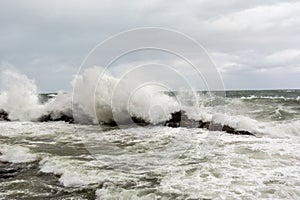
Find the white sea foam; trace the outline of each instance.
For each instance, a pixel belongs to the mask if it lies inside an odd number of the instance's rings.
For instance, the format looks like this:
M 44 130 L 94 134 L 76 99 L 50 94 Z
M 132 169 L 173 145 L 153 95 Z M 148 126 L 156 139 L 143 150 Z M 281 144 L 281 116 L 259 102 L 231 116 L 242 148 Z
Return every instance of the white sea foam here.
M 213 116 L 212 121 L 218 123 L 228 125 L 239 130 L 246 130 L 254 132 L 260 132 L 259 125 L 258 127 L 259 123 L 257 120 L 252 119 L 248 117 L 237 115 L 239 116 L 233 116 L 221 114 L 217 114 Z
M 98 126 L 82 125 L 71 125 L 60 123 L 46 123 L 2 122 L 0 128 L 7 133 L 15 131 L 22 137 L 20 129 L 24 132 L 34 132 L 29 135 L 34 136 L 21 141 L 30 145 L 33 142 L 40 141 L 34 148 L 39 150 L 40 166 L 40 170 L 45 173 L 53 173 L 59 175 L 59 182 L 69 190 L 84 188 L 92 189 L 97 188 L 96 194 L 98 199 L 113 199 L 121 196 L 125 199 L 168 199 L 173 198 L 182 199 L 187 198 L 194 199 L 207 198 L 216 199 L 220 198 L 249 199 L 261 198 L 284 199 L 298 199 L 300 195 L 299 190 L 299 139 L 299 120 L 291 122 L 269 124 L 263 122 L 264 127 L 258 127 L 270 133 L 271 137 L 267 134 L 257 137 L 231 135 L 220 132 L 213 132 L 203 129 L 190 129 L 180 128 L 176 129 L 157 126 L 145 128 L 130 128 L 125 131 L 118 129 L 106 131 L 101 131 Z M 99 146 L 91 146 L 92 150 L 98 148 L 94 155 L 97 159 L 93 160 L 89 154 L 78 154 L 82 147 L 77 144 L 79 135 L 74 134 L 75 130 L 84 134 L 85 138 L 94 142 Z M 279 137 L 271 133 L 278 130 L 278 135 L 290 134 L 289 137 Z M 46 151 L 43 142 L 50 140 L 56 143 L 48 144 Z M 8 138 L 12 141 L 17 141 L 21 137 Z M 2 129 L 10 126 L 17 129 Z M 55 144 L 60 146 L 58 154 Z M 27 148 L 21 152 L 27 152 L 25 158 L 29 152 Z M 117 147 L 113 152 L 110 147 Z M 212 138 L 212 143 L 206 143 Z M 10 150 L 17 148 L 9 146 Z M 268 129 L 274 126 L 274 130 Z
M 299 165 L 300 119 L 296 118 L 279 121 L 266 121 L 251 117 L 250 112 L 258 114 L 266 108 L 266 115 L 278 114 L 282 110 L 297 114 L 297 102 L 292 101 L 292 106 L 278 105 L 261 105 L 238 98 L 230 98 L 224 106 L 222 97 L 199 96 L 198 103 L 192 100 L 190 94 L 183 92 L 175 99 L 161 92 L 161 88 L 151 85 L 132 91 L 135 81 L 130 79 L 120 86 L 120 91 L 113 95 L 114 90 L 120 80 L 107 74 L 100 80 L 98 88 L 95 93 L 95 83 L 102 68 L 95 67 L 85 70 L 76 80 L 75 97 L 73 103 L 72 93 L 60 93 L 44 104 L 38 102 L 37 89 L 32 80 L 15 72 L 4 71 L 1 76 L 1 82 L 0 107 L 8 112 L 11 119 L 21 121 L 0 122 L 0 136 L 6 140 L 0 139 L 0 160 L 12 162 L 29 162 L 42 159 L 39 164 L 41 172 L 58 174 L 59 182 L 69 190 L 87 188 L 93 190 L 97 188 L 96 194 L 98 199 L 173 199 L 254 199 L 261 198 L 284 199 L 299 199 L 300 195 Z M 76 119 L 91 123 L 98 123 L 98 120 L 107 122 L 116 117 L 122 121 L 128 118 L 127 113 L 131 116 L 139 117 L 154 124 L 169 118 L 171 113 L 180 109 L 185 110 L 190 118 L 226 124 L 237 129 L 251 131 L 260 137 L 232 135 L 217 131 L 211 132 L 205 129 L 190 129 L 155 126 L 108 130 L 102 131 L 99 126 L 75 124 L 69 124 L 61 122 L 39 123 L 23 121 L 34 121 L 40 116 L 50 114 L 54 118 L 58 118 L 62 115 L 72 115 L 72 103 L 78 111 Z M 12 188 L 6 196 L 13 194 L 19 195 L 19 191 Z M 55 188 L 58 184 L 54 181 L 49 188 Z M 36 187 L 27 189 L 36 192 Z M 15 145 L 2 144 L 3 141 Z M 33 196 L 35 192 L 26 193 Z M 277 99 L 284 99 L 278 95 Z M 21 141 L 23 146 L 18 145 Z
M 69 187 L 82 186 L 91 184 L 96 183 L 100 183 L 103 179 L 102 177 L 97 175 L 97 171 L 90 168 L 84 167 L 85 163 L 84 162 L 68 160 L 67 158 L 54 157 L 50 158 L 47 157 L 40 161 L 40 171 L 44 172 L 45 173 L 53 173 L 61 176 L 59 180 L 64 186 Z
M 43 114 L 47 114 L 51 113 L 51 115 L 52 119 L 56 119 L 60 117 L 61 117 L 62 114 L 68 116 L 72 117 L 72 96 L 68 93 L 66 93 L 60 92 L 51 99 L 44 105 L 44 109 Z
M 97 200 L 109 199 L 128 200 L 128 199 L 133 200 L 150 200 L 157 199 L 157 196 L 153 193 L 146 194 L 148 193 L 146 192 L 148 191 L 140 189 L 142 190 L 134 189 L 134 190 L 116 189 L 109 189 L 103 188 L 105 189 L 98 189 L 96 192 L 96 194 Z M 163 199 L 167 199 L 165 198 L 160 198 Z
M 72 82 L 74 89 L 74 94 L 70 93 L 59 93 L 44 104 L 39 103 L 37 88 L 34 81 L 25 76 L 13 71 L 5 70 L 1 72 L 1 78 L 0 109 L 3 109 L 9 113 L 9 118 L 13 120 L 28 121 L 35 121 L 43 115 L 49 115 L 53 119 L 59 118 L 62 115 L 70 116 L 74 115 L 77 122 L 95 124 L 99 122 L 109 122 L 113 120 L 120 122 L 128 120 L 132 117 L 137 117 L 154 124 L 168 120 L 171 116 L 170 114 L 181 109 L 186 111 L 189 117 L 197 120 L 210 121 L 229 125 L 237 129 L 249 131 L 262 134 L 272 132 L 287 134 L 297 135 L 299 130 L 295 127 L 295 123 L 285 122 L 286 124 L 281 125 L 262 122 L 250 116 L 255 114 L 259 115 L 260 112 L 253 112 L 253 109 L 257 109 L 256 105 L 247 104 L 238 98 L 230 98 L 226 106 L 224 98 L 215 96 L 200 95 L 194 100 L 191 93 L 181 92 L 174 98 L 162 92 L 162 88 L 156 85 L 149 85 L 136 89 L 136 80 L 123 80 L 121 85 L 120 80 L 106 73 L 98 82 L 99 75 L 104 71 L 101 67 L 93 67 L 85 70 L 80 75 L 76 76 Z M 296 116 L 297 112 L 292 108 L 279 106 L 278 109 L 271 110 L 274 114 L 268 114 L 269 117 L 281 117 L 280 110 L 286 110 L 291 114 Z M 253 95 L 249 97 L 241 97 L 241 99 L 266 98 L 271 98 L 288 99 L 287 97 L 275 96 L 263 96 L 259 97 Z M 270 109 L 267 107 L 260 107 L 260 110 L 265 108 Z
M 166 120 L 170 118 L 170 113 L 179 110 L 178 104 L 174 99 L 163 93 L 159 87 L 151 85 L 136 91 L 132 94 L 131 86 L 135 84 L 135 80 L 129 80 L 123 85 L 120 93 L 113 93 L 114 88 L 120 80 L 109 75 L 105 75 L 98 81 L 98 78 L 103 69 L 99 67 L 94 67 L 85 70 L 81 75 L 76 76 L 72 83 L 74 87 L 74 93 L 60 93 L 50 100 L 45 104 L 39 104 L 37 89 L 33 81 L 25 76 L 13 71 L 6 70 L 1 73 L 1 80 L 4 86 L 0 95 L 0 108 L 8 112 L 10 120 L 31 121 L 35 121 L 41 116 L 50 114 L 53 119 L 58 118 L 63 114 L 68 116 L 72 116 L 72 104 L 76 112 L 74 114 L 77 121 L 87 123 L 109 122 L 117 118 L 121 121 L 125 121 L 134 116 L 154 124 Z M 95 91 L 98 82 L 100 84 Z
M 20 146 L 12 145 L 14 146 L 5 145 L 1 145 L 0 147 L 0 151 L 2 155 L 0 155 L 0 160 L 5 161 L 16 163 L 31 162 L 36 160 L 37 158 L 35 154 L 30 153 L 30 151 L 28 148 Z
M 179 110 L 178 103 L 171 97 L 163 93 L 161 88 L 153 85 L 150 85 L 137 90 L 133 88 L 136 84 L 136 80 L 122 80 L 123 84 L 118 84 L 121 80 L 106 74 L 104 74 L 98 83 L 99 75 L 102 73 L 103 69 L 99 67 L 93 67 L 95 68 L 86 69 L 82 75 L 78 75 L 74 80 L 73 85 L 75 89 L 73 98 L 75 106 L 80 111 L 75 114 L 80 121 L 82 113 L 89 116 L 95 124 L 99 121 L 109 122 L 113 120 L 123 121 L 127 121 L 130 116 L 141 118 L 150 123 L 157 123 L 169 119 L 172 112 Z
M 33 80 L 28 79 L 26 76 L 13 71 L 7 70 L 3 70 L 0 75 L 1 87 L 2 91 L 0 94 L 0 107 L 4 110 L 9 113 L 9 117 L 11 120 L 15 120 L 28 121 L 36 119 L 42 114 L 43 110 L 43 106 L 39 104 L 37 88 Z
M 289 100 L 299 100 L 299 96 L 296 98 L 287 97 L 281 96 L 260 96 L 253 95 L 249 96 L 246 96 L 248 97 L 243 96 L 239 98 L 249 100 L 254 99 L 274 99 Z

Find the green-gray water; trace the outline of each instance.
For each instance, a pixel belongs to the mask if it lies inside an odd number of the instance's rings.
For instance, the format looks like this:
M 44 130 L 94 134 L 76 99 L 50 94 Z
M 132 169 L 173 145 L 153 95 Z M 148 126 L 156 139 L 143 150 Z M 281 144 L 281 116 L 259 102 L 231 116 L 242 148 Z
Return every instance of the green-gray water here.
M 170 128 L 161 126 L 129 127 L 122 129 L 91 125 L 70 124 L 62 122 L 36 122 L 22 121 L 0 122 L 0 160 L 11 162 L 0 166 L 13 169 L 18 169 L 15 174 L 7 178 L 0 178 L 0 199 L 261 199 L 265 198 L 276 199 L 300 199 L 300 181 L 300 90 L 271 90 L 269 91 L 227 91 L 225 98 L 200 94 L 199 115 L 210 114 L 218 120 L 240 129 L 256 132 L 257 137 L 232 135 L 217 131 L 210 131 L 203 129 Z

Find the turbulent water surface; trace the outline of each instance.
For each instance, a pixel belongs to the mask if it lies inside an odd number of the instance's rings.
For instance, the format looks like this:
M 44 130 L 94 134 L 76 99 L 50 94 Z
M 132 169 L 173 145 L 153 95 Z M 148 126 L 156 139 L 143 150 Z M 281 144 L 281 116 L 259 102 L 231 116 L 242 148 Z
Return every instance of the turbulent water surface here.
M 225 96 L 204 92 L 197 93 L 198 102 L 192 101 L 187 93 L 176 95 L 181 99 L 180 108 L 172 94 L 153 88 L 137 92 L 129 105 L 124 105 L 122 100 L 115 102 L 116 110 L 123 114 L 125 110 L 132 116 L 141 118 L 150 124 L 146 126 L 128 125 L 120 128 L 103 125 L 99 126 L 98 122 L 109 122 L 114 117 L 108 103 L 111 99 L 107 95 L 114 80 L 108 77 L 106 80 L 107 90 L 101 90 L 96 99 L 96 107 L 90 107 L 89 90 L 84 87 L 74 104 L 80 111 L 74 124 L 59 121 L 55 122 L 39 122 L 42 117 L 52 120 L 60 119 L 61 116 L 72 116 L 72 97 L 66 93 L 38 95 L 34 83 L 27 78 L 7 71 L 5 75 L 6 88 L 0 93 L 0 109 L 8 113 L 8 117 L 12 121 L 0 121 L 0 199 L 259 199 L 267 198 L 274 199 L 300 199 L 300 90 L 245 91 L 227 91 Z M 160 125 L 164 121 L 170 118 L 170 113 L 184 108 L 190 118 L 212 121 L 229 125 L 239 130 L 254 132 L 256 136 L 234 135 L 223 132 L 197 128 L 171 128 Z M 120 120 L 127 121 L 126 116 Z
M 279 91 L 227 91 L 226 106 L 226 114 L 229 118 L 228 122 L 238 127 L 243 127 L 256 133 L 258 137 L 232 135 L 221 132 L 202 129 L 173 128 L 157 126 L 135 127 L 127 127 L 122 129 L 92 125 L 69 124 L 64 122 L 28 122 L 16 121 L 0 123 L 0 150 L 2 154 L 0 160 L 12 162 L 15 166 L 19 165 L 26 170 L 10 178 L 1 179 L 0 186 L 0 197 L 4 199 L 40 198 L 57 199 L 96 199 L 202 199 L 229 198 L 254 199 L 259 198 L 296 199 L 300 198 L 300 121 L 299 90 L 281 90 Z M 209 110 L 218 106 L 216 98 L 205 100 L 202 106 Z

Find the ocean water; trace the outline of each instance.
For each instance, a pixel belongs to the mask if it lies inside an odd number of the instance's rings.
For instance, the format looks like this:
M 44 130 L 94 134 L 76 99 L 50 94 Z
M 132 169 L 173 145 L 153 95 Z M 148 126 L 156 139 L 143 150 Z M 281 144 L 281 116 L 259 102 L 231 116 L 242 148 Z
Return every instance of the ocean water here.
M 17 169 L 9 178 L 2 178 L 0 169 L 0 199 L 300 199 L 300 90 L 226 91 L 226 96 L 220 96 L 211 92 L 197 92 L 197 103 L 188 101 L 191 96 L 184 94 L 181 102 L 186 102 L 178 107 L 172 96 L 154 89 L 141 92 L 133 100 L 130 115 L 145 119 L 150 124 L 146 126 L 131 125 L 118 127 L 112 127 L 96 123 L 93 115 L 89 113 L 91 109 L 83 98 L 79 99 L 82 113 L 74 124 L 59 121 L 39 122 L 39 117 L 50 113 L 53 120 L 62 115 L 71 115 L 71 97 L 65 93 L 46 95 L 38 95 L 36 87 L 27 77 L 6 72 L 6 83 L 14 82 L 14 87 L 10 83 L 0 95 L 0 108 L 9 113 L 9 117 L 12 121 L 0 121 L 0 167 Z M 183 108 L 191 118 L 213 121 L 229 125 L 239 130 L 248 130 L 257 136 L 234 135 L 219 131 L 213 131 L 197 128 L 175 128 L 165 127 L 159 124 L 169 118 L 170 113 Z M 108 122 L 112 115 L 107 104 L 106 91 L 100 92 L 96 108 L 97 121 Z M 154 106 L 148 106 L 157 101 L 164 108 L 163 112 Z M 124 108 L 120 102 L 119 107 L 122 112 Z M 146 95 L 151 91 L 151 98 Z M 154 107 L 151 112 L 145 112 Z

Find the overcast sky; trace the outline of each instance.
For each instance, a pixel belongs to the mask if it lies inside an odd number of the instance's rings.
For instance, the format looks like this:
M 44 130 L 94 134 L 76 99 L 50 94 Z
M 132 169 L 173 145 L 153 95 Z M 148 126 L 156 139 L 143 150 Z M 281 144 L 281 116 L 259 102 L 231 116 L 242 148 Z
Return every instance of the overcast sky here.
M 85 1 L 73 0 L 43 0 L 0 0 L 0 66 L 5 67 L 10 66 L 25 74 L 36 81 L 38 88 L 40 92 L 49 92 L 69 89 L 72 78 L 85 57 L 93 47 L 110 36 L 129 29 L 150 26 L 174 29 L 190 36 L 204 46 L 216 64 L 222 76 L 227 89 L 263 89 L 286 88 L 300 88 L 300 1 L 284 0 L 254 0 L 250 1 L 238 0 L 225 0 L 221 1 L 203 0 L 184 1 L 180 0 L 149 1 L 143 0 L 120 1 L 92 0 Z

